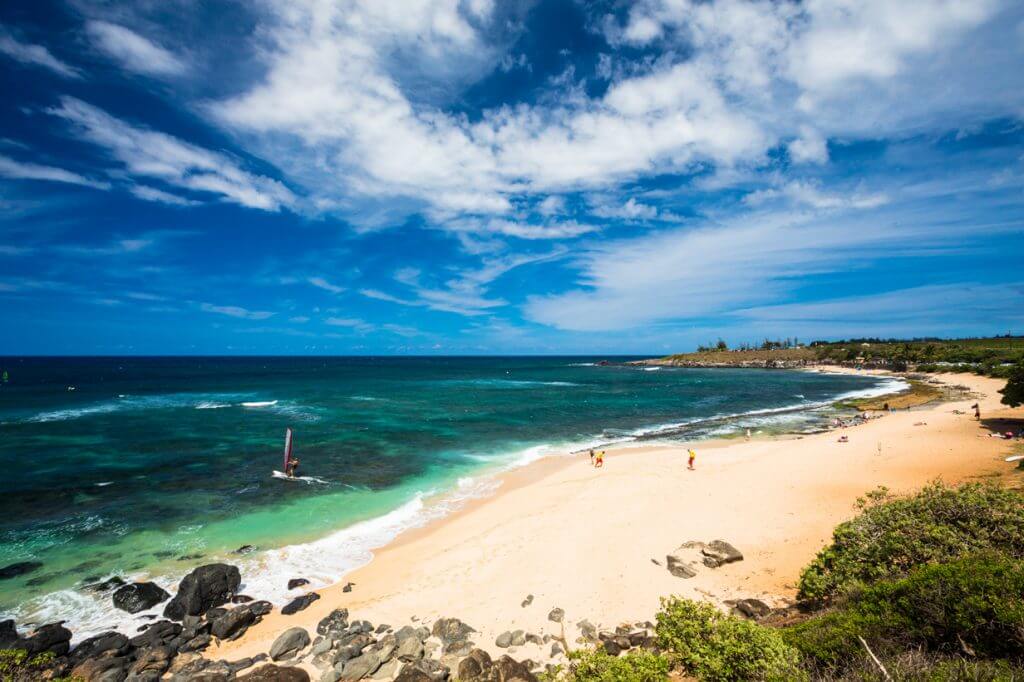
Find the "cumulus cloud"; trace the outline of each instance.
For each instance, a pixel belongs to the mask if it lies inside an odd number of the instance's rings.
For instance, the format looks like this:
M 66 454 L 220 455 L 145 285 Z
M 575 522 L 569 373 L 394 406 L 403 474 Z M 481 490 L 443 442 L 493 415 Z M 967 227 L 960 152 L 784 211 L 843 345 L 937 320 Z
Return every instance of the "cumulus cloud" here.
M 24 64 L 40 66 L 66 78 L 78 79 L 82 77 L 81 71 L 56 58 L 48 49 L 40 45 L 22 42 L 1 27 L 0 28 L 0 52 L 15 60 Z
M 248 207 L 271 211 L 294 205 L 297 197 L 279 181 L 243 170 L 238 162 L 224 154 L 205 149 L 164 133 L 128 123 L 76 98 L 62 97 L 59 106 L 49 110 L 50 114 L 68 121 L 82 139 L 103 148 L 133 176 L 154 178 L 185 190 L 218 195 L 224 200 Z
M 642 203 L 632 197 L 622 204 L 618 204 L 600 203 L 594 207 L 593 212 L 596 216 L 607 218 L 618 218 L 628 220 L 651 220 L 658 217 L 658 211 L 656 207 Z
M 104 21 L 93 20 L 86 23 L 86 32 L 93 44 L 100 50 L 120 63 L 124 69 L 145 75 L 156 76 L 178 76 L 186 72 L 186 65 L 179 57 L 145 37 L 123 26 Z
M 614 75 L 607 58 L 601 72 L 611 81 L 605 93 L 592 98 L 574 86 L 572 97 L 540 98 L 535 104 L 487 108 L 474 121 L 448 111 L 409 88 L 409 83 L 433 85 L 500 66 L 501 58 L 484 39 L 495 29 L 492 4 L 470 7 L 455 0 L 419 0 L 394 13 L 386 4 L 351 0 L 327 4 L 306 0 L 263 16 L 265 75 L 237 96 L 210 105 L 215 119 L 263 145 L 279 165 L 315 182 L 314 204 L 328 208 L 369 202 L 409 211 L 423 210 L 438 227 L 464 232 L 470 229 L 524 238 L 572 238 L 590 231 L 567 224 L 548 231 L 515 215 L 524 198 L 544 217 L 558 214 L 564 192 L 608 187 L 653 174 L 685 172 L 708 164 L 721 171 L 763 164 L 772 148 L 785 145 L 794 164 L 822 164 L 828 160 L 828 140 L 831 136 L 897 130 L 949 111 L 944 100 L 905 97 L 918 80 L 930 81 L 936 54 L 950 60 L 965 37 L 1008 6 L 996 0 L 965 4 L 948 0 L 842 2 L 645 0 L 632 4 L 625 23 L 604 22 L 611 44 L 664 45 L 661 58 Z M 979 83 L 968 64 L 952 67 L 958 95 L 995 109 L 1018 111 L 1024 103 L 1011 84 L 1021 78 L 1007 74 L 1001 84 Z M 414 48 L 422 57 L 415 65 L 405 58 Z

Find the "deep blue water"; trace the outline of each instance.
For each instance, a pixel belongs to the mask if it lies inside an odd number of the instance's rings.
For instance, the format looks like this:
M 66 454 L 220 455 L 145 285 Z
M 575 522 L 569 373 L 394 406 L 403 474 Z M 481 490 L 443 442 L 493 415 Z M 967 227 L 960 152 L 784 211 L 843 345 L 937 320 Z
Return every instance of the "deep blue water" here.
M 430 502 L 439 495 L 482 494 L 482 473 L 592 444 L 651 438 L 689 440 L 756 429 L 795 430 L 815 428 L 826 415 L 820 408 L 841 394 L 877 388 L 879 379 L 771 370 L 660 369 L 595 364 L 598 358 L 48 358 L 0 359 L 10 378 L 0 389 L 0 455 L 8 465 L 0 483 L 0 566 L 16 561 L 39 560 L 44 567 L 22 577 L 0 581 L 0 611 L 24 618 L 70 618 L 79 626 L 108 613 L 81 585 L 108 575 L 171 577 L 247 543 L 263 550 L 248 559 L 250 586 L 275 592 L 278 559 L 324 582 L 365 560 L 369 549 L 444 508 Z M 303 473 L 323 482 L 290 482 L 271 477 L 281 466 L 283 433 L 291 425 Z

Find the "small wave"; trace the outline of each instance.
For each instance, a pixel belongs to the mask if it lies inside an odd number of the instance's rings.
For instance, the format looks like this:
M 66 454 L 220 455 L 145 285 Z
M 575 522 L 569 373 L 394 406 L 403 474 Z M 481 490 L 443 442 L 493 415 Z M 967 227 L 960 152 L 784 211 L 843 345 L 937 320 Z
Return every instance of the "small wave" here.
M 160 394 L 144 396 L 135 396 L 127 394 L 119 394 L 117 398 L 88 405 L 41 412 L 24 420 L 31 423 L 40 423 L 73 420 L 121 412 L 138 412 L 150 410 L 187 408 L 208 409 L 206 405 L 222 406 L 222 401 L 242 397 L 236 394 L 211 394 L 180 393 L 176 394 Z
M 663 368 L 659 367 L 645 367 L 641 370 L 649 372 L 659 371 Z
M 219 403 L 207 401 L 203 401 L 196 405 L 195 409 L 199 410 L 214 409 L 220 409 L 230 407 L 230 404 L 223 403 Z
M 507 379 L 471 379 L 469 380 L 454 380 L 446 381 L 444 383 L 476 386 L 486 388 L 521 388 L 533 386 L 547 386 L 568 387 L 581 386 L 578 383 L 566 381 L 519 380 Z
M 382 402 L 388 400 L 385 398 L 369 396 L 355 395 L 357 396 L 351 396 L 350 399 L 358 401 L 371 402 Z
M 590 367 L 597 366 L 597 363 L 589 362 L 584 362 L 580 363 L 570 363 L 566 366 L 575 367 Z
M 241 402 L 240 405 L 247 408 L 259 408 L 270 407 L 274 406 L 278 404 L 278 400 L 272 400 L 268 401 L 257 401 Z

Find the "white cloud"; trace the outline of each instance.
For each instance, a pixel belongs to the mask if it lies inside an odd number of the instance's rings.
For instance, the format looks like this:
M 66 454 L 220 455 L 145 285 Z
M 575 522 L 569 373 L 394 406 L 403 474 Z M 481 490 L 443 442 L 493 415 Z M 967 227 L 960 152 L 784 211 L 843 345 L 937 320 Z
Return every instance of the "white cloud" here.
M 202 303 L 198 307 L 205 312 L 214 313 L 247 320 L 263 320 L 272 317 L 276 313 L 264 311 L 254 311 L 244 308 L 236 306 L 221 306 L 208 303 Z
M 806 125 L 800 127 L 800 136 L 790 142 L 787 148 L 791 159 L 795 163 L 809 163 L 822 164 L 827 163 L 829 156 L 827 143 L 823 136 L 811 127 Z
M 867 193 L 858 190 L 847 194 L 835 192 L 830 193 L 822 190 L 819 184 L 809 181 L 794 180 L 786 183 L 781 187 L 757 190 L 745 196 L 743 201 L 750 205 L 757 206 L 778 199 L 788 199 L 794 204 L 807 206 L 817 209 L 841 209 L 845 208 L 860 209 L 876 208 L 889 202 L 889 197 L 883 193 Z
M 652 220 L 658 217 L 658 210 L 653 206 L 642 203 L 631 197 L 623 204 L 619 205 L 607 203 L 600 203 L 594 207 L 593 212 L 596 216 L 607 218 L 619 218 L 627 220 Z
M 141 199 L 154 202 L 178 206 L 194 206 L 201 205 L 202 202 L 200 202 L 154 188 L 149 186 L 136 184 L 131 186 L 129 190 L 132 194 Z
M 914 205 L 860 209 L 854 207 L 750 212 L 696 228 L 664 231 L 636 238 L 593 245 L 573 262 L 580 272 L 577 288 L 562 293 L 530 298 L 523 310 L 528 319 L 564 330 L 580 331 L 623 330 L 672 321 L 677 322 L 774 304 L 789 297 L 796 283 L 816 274 L 847 271 L 859 265 L 897 256 L 924 257 L 931 253 L 949 253 L 963 243 L 964 225 L 977 226 L 968 207 L 953 208 L 935 200 L 927 212 Z
M 375 326 L 357 318 L 350 318 L 330 317 L 325 320 L 325 323 L 332 326 L 350 328 L 360 333 L 367 333 L 374 330 Z
M 537 206 L 537 212 L 545 216 L 551 216 L 564 213 L 566 209 L 566 202 L 563 196 L 551 195 L 539 202 Z
M 488 285 L 514 269 L 528 265 L 554 261 L 566 255 L 567 249 L 557 248 L 547 252 L 484 259 L 480 267 L 457 271 L 456 276 L 447 280 L 440 287 L 422 283 L 422 272 L 415 268 L 402 268 L 395 273 L 394 279 L 411 290 L 412 298 L 392 295 L 375 289 L 364 289 L 359 292 L 369 298 L 406 306 L 420 307 L 472 317 L 486 314 L 508 304 L 505 300 L 488 296 Z
M 0 26 L 0 52 L 15 60 L 25 64 L 40 66 L 50 70 L 59 75 L 68 78 L 81 78 L 82 74 L 79 70 L 54 57 L 45 47 L 38 45 L 21 42 L 6 31 Z
M 870 334 L 874 325 L 906 324 L 908 328 L 942 328 L 948 325 L 951 311 L 955 311 L 959 324 L 984 323 L 989 329 L 1013 319 L 1019 324 L 1024 318 L 1019 305 L 1024 292 L 1024 283 L 982 284 L 975 282 L 961 282 L 950 284 L 928 285 L 867 295 L 855 296 L 819 301 L 750 308 L 737 311 L 737 315 L 760 323 L 803 324 L 814 323 L 825 329 L 829 323 L 860 324 L 864 330 L 863 334 Z
M 553 229 L 517 218 L 517 207 L 534 205 L 541 216 L 558 215 L 563 192 L 609 188 L 634 178 L 712 167 L 719 178 L 764 164 L 771 149 L 786 144 L 794 164 L 827 162 L 827 140 L 848 135 L 881 135 L 931 123 L 952 124 L 951 112 L 1007 114 L 1024 110 L 1024 78 L 1012 68 L 996 68 L 999 59 L 1012 64 L 1012 51 L 971 52 L 978 60 L 959 60 L 966 41 L 981 42 L 976 30 L 1009 4 L 988 0 L 965 4 L 953 0 L 853 1 L 641 0 L 631 5 L 625 26 L 606 21 L 611 42 L 665 46 L 657 59 L 615 71 L 607 59 L 601 77 L 612 79 L 605 94 L 588 98 L 570 70 L 559 82 L 572 92 L 538 98 L 535 104 L 484 109 L 474 120 L 448 112 L 430 92 L 446 90 L 498 66 L 502 55 L 485 41 L 496 31 L 490 2 L 471 7 L 456 0 L 415 0 L 396 11 L 387 3 L 352 0 L 324 3 L 305 0 L 261 17 L 266 74 L 237 96 L 210 106 L 211 115 L 254 143 L 295 177 L 301 177 L 321 210 L 348 210 L 385 225 L 400 212 L 424 211 L 436 226 L 458 233 L 499 234 L 521 238 L 573 238 L 593 228 L 567 223 Z M 938 73 L 952 73 L 950 84 L 939 81 Z
M 116 60 L 127 70 L 145 75 L 156 76 L 175 76 L 183 74 L 186 70 L 186 64 L 171 52 L 126 27 L 103 21 L 94 20 L 87 22 L 85 29 L 90 39 L 97 48 Z
M 346 288 L 331 283 L 323 277 L 311 277 L 307 279 L 308 283 L 315 287 L 325 290 L 334 294 L 338 294 L 344 292 Z
M 62 97 L 60 106 L 49 110 L 51 114 L 69 121 L 82 139 L 102 147 L 132 175 L 157 179 L 182 189 L 219 195 L 225 200 L 252 208 L 274 211 L 296 204 L 296 199 L 292 192 L 279 181 L 243 170 L 237 162 L 224 154 L 208 150 L 163 133 L 132 125 L 80 100 L 70 97 Z
M 32 163 L 18 161 L 6 156 L 0 155 L 0 176 L 15 179 L 36 180 L 58 182 L 90 187 L 95 189 L 106 190 L 110 189 L 110 183 L 94 180 L 77 173 L 60 168 Z

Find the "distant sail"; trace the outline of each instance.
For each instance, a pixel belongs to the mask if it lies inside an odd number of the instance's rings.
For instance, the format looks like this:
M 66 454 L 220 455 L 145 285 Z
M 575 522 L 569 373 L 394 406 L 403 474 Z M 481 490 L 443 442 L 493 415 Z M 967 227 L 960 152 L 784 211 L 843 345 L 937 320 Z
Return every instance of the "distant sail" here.
M 284 471 L 287 473 L 289 469 L 292 452 L 292 430 L 289 426 L 286 430 L 284 453 Z

